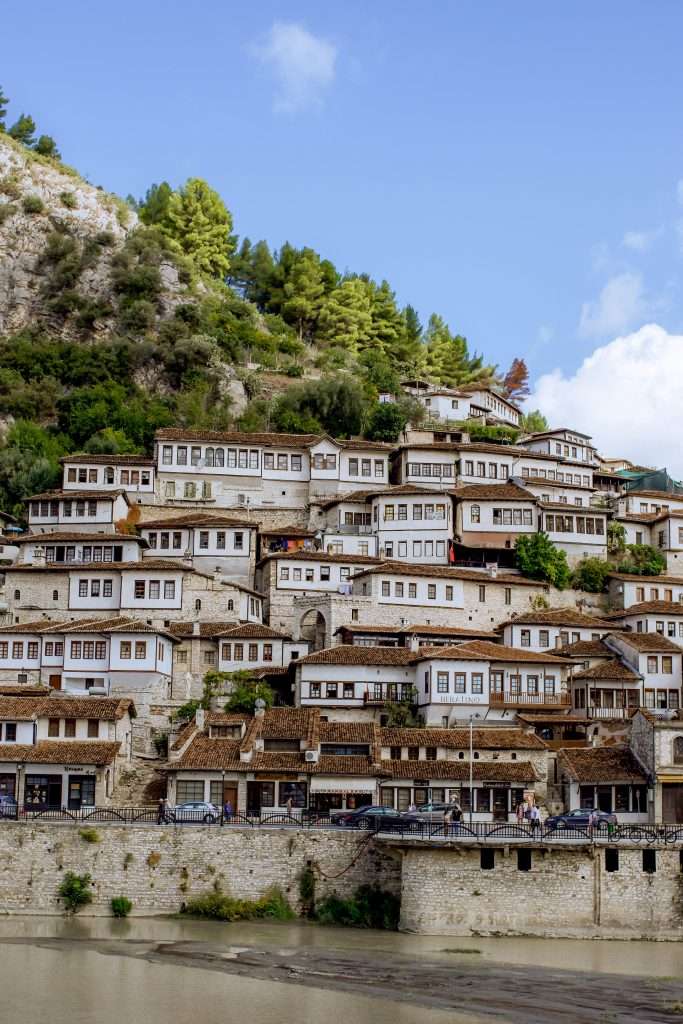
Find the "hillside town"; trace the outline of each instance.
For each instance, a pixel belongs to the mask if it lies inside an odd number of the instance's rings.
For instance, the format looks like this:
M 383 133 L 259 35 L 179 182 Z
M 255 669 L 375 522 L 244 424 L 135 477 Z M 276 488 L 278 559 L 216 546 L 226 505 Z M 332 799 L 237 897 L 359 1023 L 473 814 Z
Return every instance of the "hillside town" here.
M 167 799 L 171 805 L 202 800 L 241 814 L 334 812 L 376 804 L 400 812 L 434 803 L 456 804 L 475 821 L 515 821 L 520 805 L 540 807 L 541 815 L 595 808 L 624 822 L 683 822 L 683 571 L 683 489 L 666 472 L 599 455 L 589 436 L 565 426 L 519 436 L 514 444 L 495 428 L 520 427 L 520 409 L 489 387 L 444 388 L 415 378 L 401 388 L 422 406 L 425 417 L 394 444 L 319 435 L 158 429 L 153 457 L 75 453 L 62 459 L 62 487 L 28 498 L 24 522 L 2 515 L 2 620 L 0 640 L 0 799 L 33 808 L 102 806 Z M 564 554 L 570 570 L 588 559 L 609 560 L 615 544 L 655 547 L 665 568 L 654 576 L 606 566 L 604 589 L 561 588 L 519 569 L 519 540 L 541 535 Z M 236 685 L 260 686 L 270 697 L 235 711 L 228 704 Z M 473 439 L 463 423 L 490 429 L 490 440 Z

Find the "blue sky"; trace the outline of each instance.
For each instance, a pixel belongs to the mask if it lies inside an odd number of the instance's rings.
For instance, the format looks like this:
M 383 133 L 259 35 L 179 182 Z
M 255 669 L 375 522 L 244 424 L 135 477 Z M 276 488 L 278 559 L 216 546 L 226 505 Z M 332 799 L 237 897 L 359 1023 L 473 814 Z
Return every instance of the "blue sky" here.
M 586 358 L 618 337 L 655 320 L 670 336 L 682 332 L 681 274 L 683 267 L 683 134 L 681 127 L 683 4 L 674 0 L 547 3 L 376 0 L 371 4 L 268 3 L 120 1 L 116 6 L 68 0 L 64 5 L 35 0 L 29 22 L 20 4 L 4 5 L 0 81 L 13 101 L 9 117 L 26 109 L 58 141 L 65 159 L 107 189 L 139 195 L 155 180 L 178 184 L 191 174 L 207 178 L 231 208 L 239 235 L 314 247 L 338 266 L 388 279 L 401 301 L 415 304 L 424 320 L 435 309 L 489 359 L 506 368 L 514 356 L 525 356 L 535 381 L 556 371 L 569 387 Z

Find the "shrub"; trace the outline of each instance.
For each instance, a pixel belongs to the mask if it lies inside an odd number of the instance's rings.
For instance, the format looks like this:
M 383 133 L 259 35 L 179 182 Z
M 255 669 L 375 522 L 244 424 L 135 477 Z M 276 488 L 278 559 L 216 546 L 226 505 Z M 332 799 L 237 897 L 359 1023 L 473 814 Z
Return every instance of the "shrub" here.
M 343 898 L 332 896 L 322 901 L 317 907 L 316 918 L 321 924 L 340 925 L 349 927 L 397 930 L 400 916 L 400 899 L 392 894 L 373 886 L 360 886 L 353 897 Z
M 63 206 L 69 209 L 75 209 L 77 206 L 77 199 L 74 193 L 70 192 L 61 192 L 59 197 L 61 202 Z
M 68 871 L 58 889 L 58 895 L 62 898 L 67 912 L 75 913 L 82 907 L 92 902 L 92 893 L 90 888 L 93 880 L 89 874 L 79 875 Z
M 635 544 L 629 544 L 626 548 L 625 560 L 620 563 L 618 567 L 619 571 L 625 573 L 650 576 L 662 573 L 666 567 L 666 559 L 658 550 L 649 545 Z
M 589 557 L 581 560 L 577 565 L 573 573 L 572 582 L 573 588 L 592 593 L 601 593 L 605 588 L 608 574 L 614 569 L 606 560 L 595 557 Z
M 15 175 L 8 175 L 0 180 L 0 192 L 12 199 L 18 199 L 22 193 Z
M 101 840 L 100 834 L 95 828 L 87 827 L 79 830 L 79 835 L 84 842 L 91 844 L 98 844 Z
M 112 915 L 117 918 L 124 918 L 128 917 L 132 909 L 132 903 L 128 898 L 121 896 L 112 898 L 111 903 Z
M 565 552 L 555 547 L 545 532 L 541 532 L 533 535 L 521 536 L 517 539 L 515 547 L 517 566 L 524 577 L 548 582 L 558 589 L 563 589 L 568 586 L 571 576 Z
M 0 226 L 14 213 L 14 207 L 9 203 L 2 203 L 0 206 Z
M 33 194 L 25 196 L 22 202 L 22 205 L 25 212 L 32 215 L 41 213 L 44 209 L 44 205 L 42 199 L 38 196 Z
M 192 916 L 224 921 L 250 920 L 266 918 L 284 920 L 291 920 L 295 915 L 284 894 L 278 887 L 271 887 L 259 900 L 253 901 L 235 899 L 223 893 L 218 889 L 188 902 L 183 908 L 182 913 Z

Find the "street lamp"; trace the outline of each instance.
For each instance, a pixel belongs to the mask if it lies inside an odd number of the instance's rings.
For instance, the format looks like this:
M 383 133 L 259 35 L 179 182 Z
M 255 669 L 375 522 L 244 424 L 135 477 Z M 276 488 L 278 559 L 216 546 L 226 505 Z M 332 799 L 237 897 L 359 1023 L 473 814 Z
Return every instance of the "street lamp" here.
M 469 717 L 469 801 L 469 824 L 472 825 L 473 803 L 473 721 L 481 717 L 480 713 L 472 713 Z

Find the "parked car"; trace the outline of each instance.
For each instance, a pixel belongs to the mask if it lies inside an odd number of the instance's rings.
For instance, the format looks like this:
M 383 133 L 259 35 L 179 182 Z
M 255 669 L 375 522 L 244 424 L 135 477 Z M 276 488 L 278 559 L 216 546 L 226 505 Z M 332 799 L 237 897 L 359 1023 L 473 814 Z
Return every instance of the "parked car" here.
M 416 816 L 411 814 L 403 814 L 392 808 L 377 805 L 363 807 L 351 812 L 346 812 L 338 816 L 335 820 L 335 824 L 348 827 L 367 829 L 399 827 L 403 828 L 411 824 L 417 824 L 418 820 Z
M 14 797 L 4 794 L 0 796 L 0 817 L 4 817 L 15 818 L 17 815 L 17 803 Z
M 606 829 L 611 825 L 617 825 L 617 815 L 592 808 L 579 808 L 563 814 L 554 815 L 546 819 L 544 827 L 553 830 L 577 828 L 584 829 L 589 827 L 591 815 L 595 814 L 598 816 L 597 829 Z
M 452 822 L 456 823 L 458 819 L 456 813 L 457 804 L 453 803 L 435 802 L 430 802 L 419 806 L 415 811 L 403 812 L 409 816 L 415 816 L 420 821 L 432 824 L 443 824 L 445 812 L 449 810 L 453 812 Z
M 167 812 L 170 820 L 180 823 L 198 823 L 213 824 L 220 818 L 220 809 L 210 802 L 193 801 L 189 801 L 170 808 Z

